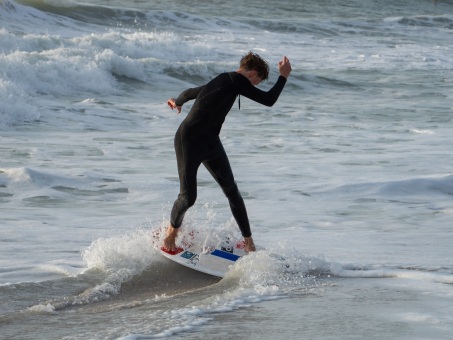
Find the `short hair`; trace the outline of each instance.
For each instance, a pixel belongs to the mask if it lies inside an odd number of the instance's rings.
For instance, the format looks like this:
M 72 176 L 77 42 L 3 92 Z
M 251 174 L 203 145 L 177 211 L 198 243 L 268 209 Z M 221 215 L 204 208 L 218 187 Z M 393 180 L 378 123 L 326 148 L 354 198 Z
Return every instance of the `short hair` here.
M 269 68 L 268 63 L 257 54 L 254 53 L 250 51 L 248 54 L 244 55 L 240 61 L 240 68 L 244 68 L 248 71 L 255 70 L 258 74 L 259 77 L 263 80 L 267 80 L 269 75 Z

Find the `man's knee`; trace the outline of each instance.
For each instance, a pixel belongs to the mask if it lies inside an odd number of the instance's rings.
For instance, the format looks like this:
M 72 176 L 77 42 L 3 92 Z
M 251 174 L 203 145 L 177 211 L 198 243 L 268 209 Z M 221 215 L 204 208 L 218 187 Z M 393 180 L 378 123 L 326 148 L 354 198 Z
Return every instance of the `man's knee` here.
M 195 194 L 191 194 L 187 193 L 185 194 L 180 194 L 179 197 L 179 201 L 182 202 L 180 203 L 186 207 L 186 209 L 187 209 L 191 207 L 195 204 L 197 197 L 197 195 Z

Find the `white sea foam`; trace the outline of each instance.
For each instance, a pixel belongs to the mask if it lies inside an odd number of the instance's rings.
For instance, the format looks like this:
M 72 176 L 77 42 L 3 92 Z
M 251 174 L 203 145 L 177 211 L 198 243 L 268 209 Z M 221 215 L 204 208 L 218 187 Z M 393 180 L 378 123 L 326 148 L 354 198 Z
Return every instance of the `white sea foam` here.
M 49 186 L 62 181 L 67 182 L 72 181 L 68 178 L 66 178 L 42 171 L 40 171 L 29 168 L 21 167 L 23 168 L 17 168 L 1 169 L 2 172 L 8 180 L 12 183 L 17 183 L 21 185 L 35 184 L 39 186 Z
M 354 269 L 356 270 L 346 269 L 349 267 L 338 264 L 332 264 L 329 271 L 335 276 L 347 278 L 398 278 L 411 279 L 417 281 L 422 281 L 440 283 L 449 284 L 453 284 L 453 275 L 449 274 L 439 273 L 440 272 L 435 273 L 417 270 L 399 270 L 390 268 L 384 269 Z
M 82 254 L 88 269 L 98 268 L 108 273 L 129 272 L 126 279 L 140 273 L 145 270 L 156 257 L 156 253 L 152 246 L 153 242 L 152 233 L 148 230 L 138 230 L 133 233 L 95 240 Z
M 409 131 L 416 134 L 429 135 L 435 134 L 435 132 L 431 130 L 422 130 L 416 129 L 412 129 Z
M 61 274 L 67 277 L 75 277 L 82 273 L 82 269 L 80 268 L 76 268 L 72 266 L 68 265 L 60 264 L 45 264 L 37 266 L 36 270 L 41 271 L 47 273 L 52 273 Z
M 29 313 L 30 312 L 39 313 L 54 313 L 55 311 L 55 307 L 50 304 L 45 304 L 47 305 L 36 305 L 28 308 Z
M 40 116 L 40 110 L 35 107 L 31 102 L 31 100 L 25 92 L 16 85 L 8 80 L 0 79 L 0 100 L 3 104 L 0 108 L 0 128 L 3 126 L 11 126 L 19 123 L 36 121 Z

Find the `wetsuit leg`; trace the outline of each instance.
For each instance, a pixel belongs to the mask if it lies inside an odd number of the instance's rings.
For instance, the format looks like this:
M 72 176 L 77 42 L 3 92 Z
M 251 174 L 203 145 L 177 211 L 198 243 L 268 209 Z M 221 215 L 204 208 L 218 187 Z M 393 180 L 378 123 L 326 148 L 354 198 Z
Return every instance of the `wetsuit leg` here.
M 247 213 L 244 201 L 239 191 L 236 183 L 233 174 L 228 158 L 222 144 L 219 140 L 216 144 L 214 149 L 209 158 L 203 161 L 203 163 L 207 169 L 221 187 L 228 200 L 233 215 L 241 231 L 243 237 L 251 237 L 251 231 Z
M 175 228 L 179 228 L 181 225 L 185 214 L 190 207 L 194 205 L 197 197 L 197 180 L 196 178 L 198 169 L 203 160 L 199 152 L 186 141 L 184 141 L 179 130 L 178 131 L 175 136 L 174 144 L 177 158 L 177 162 L 180 185 L 180 192 L 172 208 L 170 223 Z

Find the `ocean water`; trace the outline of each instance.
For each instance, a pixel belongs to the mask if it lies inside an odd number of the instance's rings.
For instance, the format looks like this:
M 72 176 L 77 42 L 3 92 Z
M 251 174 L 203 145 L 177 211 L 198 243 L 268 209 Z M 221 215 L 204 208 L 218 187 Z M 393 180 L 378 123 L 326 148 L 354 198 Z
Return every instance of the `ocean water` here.
M 224 338 L 275 339 L 450 339 L 453 331 L 453 166 L 452 159 L 453 97 L 452 68 L 453 1 L 398 1 L 382 0 L 228 1 L 96 1 L 2 0 L 0 10 L 0 339 L 215 339 Z M 221 136 L 246 203 L 256 243 L 265 248 L 238 261 L 223 280 L 198 273 L 169 262 L 153 250 L 152 232 L 167 226 L 170 209 L 179 189 L 172 136 L 191 105 L 187 102 L 180 116 L 166 107 L 166 100 L 187 88 L 202 85 L 221 72 L 236 70 L 241 56 L 250 50 L 261 54 L 271 65 L 270 80 L 259 87 L 268 90 L 278 77 L 277 62 L 286 54 L 294 69 L 277 104 L 270 109 L 243 98 L 240 112 L 235 104 L 224 125 Z M 194 229 L 212 239 L 228 233 L 239 235 L 224 196 L 205 169 L 199 168 L 199 200 L 189 212 L 182 230 Z

